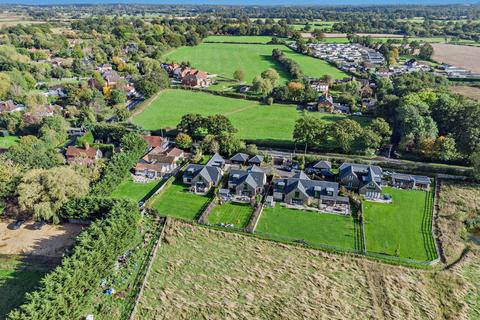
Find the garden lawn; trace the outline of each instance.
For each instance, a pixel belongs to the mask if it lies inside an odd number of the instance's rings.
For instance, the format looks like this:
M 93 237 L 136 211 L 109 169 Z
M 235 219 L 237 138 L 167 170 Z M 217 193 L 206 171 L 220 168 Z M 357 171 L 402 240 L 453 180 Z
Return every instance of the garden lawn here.
M 14 145 L 19 142 L 19 138 L 15 136 L 8 136 L 4 137 L 0 137 L 0 148 L 2 148 L 7 149 L 13 145 Z
M 320 78 L 325 75 L 329 75 L 333 77 L 333 79 L 342 79 L 350 76 L 339 69 L 331 65 L 327 62 L 321 59 L 314 58 L 312 57 L 295 52 L 288 48 L 282 49 L 286 56 L 296 61 L 300 66 L 305 75 L 316 78 Z
M 433 196 L 431 192 L 418 191 L 414 190 L 403 190 L 386 187 L 382 191 L 392 196 L 393 200 L 392 204 L 386 204 L 370 202 L 364 202 L 364 216 L 366 243 L 366 249 L 370 252 L 381 253 L 391 255 L 396 255 L 405 258 L 427 261 L 433 260 L 437 258 L 431 229 Z
M 133 122 L 147 130 L 172 129 L 180 122 L 182 116 L 188 113 L 198 113 L 204 115 L 223 114 L 229 118 L 237 129 L 239 137 L 254 142 L 274 142 L 278 144 L 292 144 L 292 137 L 295 121 L 301 116 L 301 112 L 293 105 L 274 104 L 270 106 L 262 105 L 255 101 L 223 97 L 206 93 L 172 89 L 161 92 L 158 97 L 139 114 L 134 117 Z M 344 115 L 321 113 L 315 112 L 314 116 L 330 122 L 345 119 Z M 362 125 L 368 124 L 370 119 L 366 117 L 351 117 Z
M 194 194 L 188 191 L 187 186 L 183 185 L 180 177 L 169 186 L 153 199 L 151 206 L 155 209 L 157 209 L 161 215 L 170 216 L 183 219 L 193 220 L 197 218 L 212 198 L 208 195 L 204 196 Z
M 289 76 L 285 69 L 277 62 L 272 57 L 272 50 L 276 48 L 283 48 L 283 45 L 243 44 L 209 43 L 203 43 L 199 45 L 192 47 L 191 46 L 179 48 L 169 53 L 165 56 L 166 60 L 176 62 L 189 61 L 195 68 L 233 80 L 233 73 L 239 69 L 245 71 L 245 81 L 251 82 L 255 76 L 259 75 L 267 69 L 272 68 L 276 69 L 279 73 L 282 81 L 284 82 L 288 80 Z
M 242 228 L 246 227 L 253 212 L 253 210 L 250 204 L 243 204 L 237 203 L 229 202 L 222 205 L 217 205 L 208 216 L 208 222 L 211 224 L 218 224 L 222 223 L 227 224 L 233 224 L 235 228 Z
M 160 180 L 153 181 L 146 183 L 140 183 L 134 182 L 130 177 L 124 181 L 119 185 L 117 187 L 111 195 L 112 197 L 125 198 L 133 200 L 137 202 L 141 201 L 157 184 L 161 182 Z
M 332 246 L 337 248 L 351 250 L 355 249 L 355 227 L 353 218 L 350 216 L 344 216 L 333 214 L 328 214 L 309 211 L 305 211 L 286 208 L 277 203 L 274 208 L 265 208 L 261 216 L 255 232 L 261 236 L 281 241 L 304 241 L 313 247 Z

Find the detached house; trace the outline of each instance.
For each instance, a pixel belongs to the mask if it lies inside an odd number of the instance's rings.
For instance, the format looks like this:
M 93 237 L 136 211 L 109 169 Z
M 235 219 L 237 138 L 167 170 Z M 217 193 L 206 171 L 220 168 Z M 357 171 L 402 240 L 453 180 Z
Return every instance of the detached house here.
M 323 112 L 333 110 L 334 102 L 332 96 L 331 97 L 328 93 L 324 93 L 326 94 L 321 95 L 318 100 L 317 103 L 317 109 L 318 111 Z
M 178 163 L 185 157 L 183 150 L 176 148 L 172 148 L 165 150 L 163 145 L 160 144 L 152 149 L 138 161 L 135 167 L 135 175 L 145 177 L 150 179 L 154 179 L 170 173 L 178 167 Z
M 161 148 L 162 151 L 166 151 L 168 147 L 169 142 L 167 138 L 164 138 L 160 136 L 154 136 L 144 135 L 143 138 L 146 142 L 148 147 L 148 151 L 149 151 L 155 148 Z
M 9 100 L 5 101 L 0 101 L 0 113 L 7 113 L 24 111 L 25 109 L 26 108 L 22 105 L 18 104 L 19 105 L 15 104 L 12 100 Z
M 380 198 L 382 190 L 382 170 L 379 166 L 359 164 L 343 163 L 339 169 L 339 174 L 340 184 L 344 185 L 348 189 L 358 191 L 359 194 L 369 198 Z
M 338 195 L 339 187 L 338 183 L 325 181 L 311 180 L 305 173 L 301 172 L 290 178 L 275 179 L 273 183 L 274 190 L 273 193 L 273 198 L 277 201 L 282 201 L 291 205 L 299 205 L 314 206 L 320 208 L 324 208 L 328 206 L 333 207 L 339 206 L 344 208 L 349 206 L 349 201 L 348 197 L 343 197 Z
M 71 164 L 74 163 L 80 163 L 86 165 L 90 165 L 94 163 L 94 162 L 102 157 L 102 153 L 101 150 L 93 147 L 91 147 L 87 144 L 84 148 L 73 146 L 68 146 L 66 151 L 66 155 L 67 163 Z
M 230 158 L 230 162 L 234 164 L 243 164 L 247 163 L 248 159 L 249 159 L 249 155 L 244 153 L 238 153 L 236 154 Z
M 183 180 L 184 184 L 189 185 L 192 192 L 197 193 L 207 193 L 212 187 L 216 187 L 220 182 L 223 176 L 223 171 L 219 167 L 213 166 L 193 164 L 190 164 L 186 169 L 183 175 Z
M 206 87 L 210 85 L 210 80 L 207 73 L 200 71 L 197 70 L 190 72 L 183 77 L 182 80 L 182 85 L 186 86 L 195 87 Z
M 121 79 L 120 75 L 114 70 L 111 70 L 104 72 L 103 75 L 102 75 L 107 85 L 112 88 L 116 88 L 119 83 L 120 83 Z
M 430 190 L 431 180 L 428 176 L 421 176 L 404 174 L 394 173 L 391 177 L 393 186 L 398 188 L 409 189 L 417 189 L 426 191 Z
M 228 188 L 237 196 L 249 197 L 253 197 L 264 192 L 264 188 L 267 183 L 267 176 L 263 170 L 256 166 L 252 166 L 245 170 L 231 170 L 228 181 Z

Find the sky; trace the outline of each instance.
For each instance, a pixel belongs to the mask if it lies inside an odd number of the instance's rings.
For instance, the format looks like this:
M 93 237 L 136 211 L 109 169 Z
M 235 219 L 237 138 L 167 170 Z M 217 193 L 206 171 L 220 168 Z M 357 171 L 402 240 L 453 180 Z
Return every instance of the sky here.
M 417 0 L 335 0 L 331 1 L 319 0 L 132 0 L 49 0 L 0 0 L 0 4 L 4 3 L 19 4 L 45 5 L 48 4 L 76 4 L 83 3 L 88 4 L 125 3 L 163 4 L 208 4 L 243 5 L 285 5 L 289 6 L 296 5 L 324 5 L 328 6 L 337 5 L 381 5 L 404 4 L 412 4 L 431 5 L 435 4 L 472 3 L 479 2 L 476 0 L 424 0 L 420 2 Z

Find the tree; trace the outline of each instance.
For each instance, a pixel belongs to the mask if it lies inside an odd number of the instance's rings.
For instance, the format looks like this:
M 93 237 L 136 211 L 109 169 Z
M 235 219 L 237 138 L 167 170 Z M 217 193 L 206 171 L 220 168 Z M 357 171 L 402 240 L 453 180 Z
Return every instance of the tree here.
M 23 168 L 19 165 L 10 160 L 5 160 L 0 158 L 0 212 L 1 214 L 2 202 L 6 199 L 13 196 L 21 179 L 22 175 Z
M 265 95 L 269 94 L 272 91 L 273 87 L 270 81 L 268 81 L 264 79 L 260 76 L 256 76 L 252 82 L 252 89 L 254 92 L 261 93 Z
M 269 81 L 271 85 L 272 88 L 275 87 L 280 77 L 278 73 L 275 69 L 270 68 L 262 72 L 261 77 L 265 80 Z
M 361 135 L 361 141 L 364 148 L 367 153 L 370 151 L 374 152 L 375 151 L 381 146 L 382 141 L 382 137 L 376 132 L 370 128 L 365 128 L 367 129 L 364 129 Z
M 234 79 L 239 82 L 243 82 L 245 78 L 245 72 L 243 70 L 239 69 L 238 69 L 234 72 L 233 77 Z
M 219 152 L 224 155 L 229 156 L 230 156 L 238 152 L 245 150 L 246 147 L 244 142 L 237 137 L 234 133 L 228 132 L 222 132 L 217 138 L 217 140 L 219 144 Z
M 420 59 L 426 60 L 430 60 L 434 53 L 434 50 L 431 44 L 427 43 L 424 43 L 420 48 L 419 55 L 418 55 Z
M 138 154 L 142 154 L 147 148 L 147 144 L 143 137 L 138 134 L 134 132 L 129 132 L 122 136 L 121 140 L 120 141 L 120 146 L 124 152 L 132 152 Z
M 41 140 L 33 136 L 23 136 L 17 144 L 12 146 L 5 155 L 9 159 L 18 164 L 22 164 L 28 168 L 40 168 L 47 169 L 63 163 L 64 159 L 62 155 L 58 153 L 55 148 Z
M 179 148 L 184 149 L 190 149 L 192 145 L 192 138 L 188 135 L 184 133 L 179 133 L 176 138 L 175 141 L 176 144 Z
M 233 133 L 237 132 L 237 130 L 233 125 L 230 120 L 225 116 L 221 114 L 214 114 L 216 115 L 209 116 L 205 119 L 204 123 L 207 130 L 209 134 L 218 135 L 219 135 L 224 132 Z
M 49 145 L 53 147 L 56 147 L 66 142 L 68 138 L 68 134 L 67 132 L 69 125 L 67 121 L 63 117 L 59 115 L 55 115 L 50 117 L 43 117 L 41 127 L 39 131 L 41 138 L 44 141 Z
M 362 129 L 359 123 L 353 120 L 349 119 L 345 119 L 334 123 L 331 128 L 331 133 L 336 142 L 344 152 L 350 151 L 352 143 L 362 134 Z
M 300 143 L 305 145 L 305 153 L 306 155 L 308 145 L 314 145 L 326 140 L 326 132 L 327 124 L 323 121 L 316 118 L 308 113 L 304 112 L 303 116 L 296 121 L 293 133 L 293 138 L 296 143 Z
M 87 194 L 89 190 L 89 180 L 81 176 L 72 169 L 68 167 L 56 167 L 47 170 L 43 169 L 34 169 L 26 173 L 18 187 L 18 201 L 21 208 L 31 214 L 38 220 L 42 219 L 58 223 L 60 220 L 58 214 L 58 210 L 67 202 L 71 199 L 80 197 Z
M 9 76 L 5 73 L 1 72 L 0 75 L 0 99 L 4 99 L 10 91 L 11 85 L 11 81 Z
M 214 135 L 206 135 L 202 142 L 200 143 L 200 147 L 203 152 L 204 153 L 209 154 L 213 154 L 219 152 L 219 147 L 220 149 L 219 143 Z
M 474 177 L 478 180 L 480 180 L 480 148 L 479 148 L 471 154 L 470 159 L 471 162 L 473 167 L 473 173 Z
M 110 93 L 109 104 L 113 106 L 121 103 L 122 107 L 125 103 L 125 96 L 124 92 L 118 89 L 113 89 Z
M 182 117 L 180 122 L 177 126 L 177 131 L 185 133 L 193 137 L 197 137 L 202 136 L 206 134 L 206 129 L 205 118 L 200 114 L 187 114 Z
M 382 118 L 374 118 L 376 119 L 372 120 L 368 127 L 371 130 L 381 137 L 381 143 L 388 143 L 390 139 L 392 132 L 392 131 L 389 124 Z
M 435 142 L 434 149 L 433 154 L 434 152 L 434 157 L 440 160 L 445 161 L 456 159 L 458 156 L 458 152 L 457 152 L 455 140 L 452 137 L 448 136 L 439 136 Z
M 158 91 L 169 87 L 170 81 L 167 73 L 161 66 L 160 62 L 156 60 L 149 58 L 143 58 L 139 63 L 139 69 L 140 75 L 136 77 L 135 86 L 136 90 L 148 97 L 152 96 L 154 94 Z
M 289 91 L 289 95 L 292 101 L 297 101 L 301 100 L 303 92 L 305 88 L 304 84 L 300 82 L 290 81 L 287 86 Z

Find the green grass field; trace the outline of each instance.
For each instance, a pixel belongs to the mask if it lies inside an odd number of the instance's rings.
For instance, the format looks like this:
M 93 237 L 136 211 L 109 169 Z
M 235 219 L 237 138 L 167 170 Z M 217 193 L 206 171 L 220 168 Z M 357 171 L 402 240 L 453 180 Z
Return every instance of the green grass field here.
M 228 203 L 221 205 L 217 205 L 208 216 L 208 222 L 211 224 L 218 224 L 222 223 L 227 224 L 233 224 L 235 228 L 245 228 L 253 212 L 253 210 L 250 204 L 244 204 L 228 202 Z
M 217 43 L 228 42 L 249 43 L 262 43 L 264 44 L 269 42 L 273 39 L 272 38 L 271 36 L 209 36 L 203 40 L 206 43 Z
M 241 44 L 209 43 L 203 43 L 194 47 L 182 47 L 167 54 L 165 58 L 176 62 L 189 61 L 194 67 L 229 79 L 233 79 L 233 73 L 238 69 L 245 71 L 245 81 L 252 82 L 253 78 L 269 68 L 274 68 L 279 72 L 282 81 L 287 81 L 289 77 L 286 71 L 271 56 L 273 49 L 283 47 L 280 45 L 263 45 L 253 44 L 249 45 Z
M 29 265 L 29 269 L 24 269 L 21 256 L 9 255 L 0 255 L 0 319 L 5 319 L 7 314 L 13 309 L 25 302 L 25 294 L 34 290 L 39 284 L 41 279 L 48 271 L 43 267 L 41 268 L 35 265 Z
M 392 255 L 397 255 L 404 258 L 414 259 L 423 261 L 437 259 L 436 255 L 434 241 L 431 231 L 432 207 L 433 200 L 431 192 L 427 192 L 410 190 L 402 190 L 386 187 L 382 191 L 392 196 L 393 203 L 387 204 L 368 202 L 364 202 L 364 219 L 367 251 Z
M 198 113 L 204 115 L 210 115 L 219 113 L 227 116 L 238 130 L 240 138 L 255 141 L 286 143 L 291 143 L 295 121 L 301 116 L 301 112 L 293 105 L 286 105 L 274 104 L 270 106 L 261 105 L 257 102 L 240 99 L 236 99 L 213 95 L 205 93 L 182 90 L 165 90 L 159 94 L 158 98 L 142 112 L 133 118 L 133 122 L 147 130 L 171 129 L 176 127 L 185 113 Z M 337 121 L 346 117 L 342 115 L 321 113 L 312 113 L 317 117 L 327 121 Z M 363 117 L 351 117 L 364 125 L 368 123 L 370 119 Z
M 10 147 L 15 144 L 19 141 L 19 138 L 15 136 L 8 136 L 6 137 L 0 137 L 0 148 L 8 149 Z
M 211 199 L 209 196 L 203 196 L 194 194 L 189 192 L 187 187 L 182 182 L 180 177 L 173 184 L 169 186 L 153 199 L 151 206 L 159 211 L 160 215 L 170 216 L 183 219 L 194 220 L 200 215 L 203 209 Z
M 277 203 L 274 208 L 267 208 L 263 211 L 255 232 L 260 235 L 277 240 L 284 241 L 304 241 L 313 246 L 332 246 L 344 249 L 348 249 L 352 250 L 356 248 L 354 219 L 350 216 L 344 216 L 333 214 L 325 214 L 316 212 L 304 211 L 286 208 Z
M 193 66 L 202 70 L 230 79 L 232 79 L 235 70 L 240 69 L 245 72 L 245 82 L 251 82 L 253 78 L 268 68 L 273 68 L 277 70 L 281 77 L 281 81 L 287 81 L 290 77 L 282 66 L 271 57 L 273 49 L 278 48 L 285 52 L 288 56 L 298 62 L 306 75 L 320 77 L 326 74 L 331 75 L 335 79 L 339 79 L 349 76 L 322 60 L 299 54 L 284 46 L 280 45 L 244 44 L 212 43 L 204 43 L 194 47 L 182 47 L 166 55 L 166 59 L 178 62 L 187 61 L 191 62 Z M 236 36 L 221 36 L 222 41 L 237 41 Z M 240 37 L 240 42 L 245 37 Z
M 112 197 L 125 198 L 133 200 L 137 202 L 141 201 L 161 180 L 152 181 L 147 183 L 135 183 L 130 177 L 124 181 L 119 185 L 117 187 L 111 195 Z

